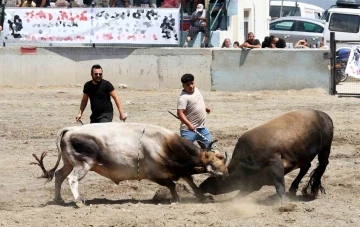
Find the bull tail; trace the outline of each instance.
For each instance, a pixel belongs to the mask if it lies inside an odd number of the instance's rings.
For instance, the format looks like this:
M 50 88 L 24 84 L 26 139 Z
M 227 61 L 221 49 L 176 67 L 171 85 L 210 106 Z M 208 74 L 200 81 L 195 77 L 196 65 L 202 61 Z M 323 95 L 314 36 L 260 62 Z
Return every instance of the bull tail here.
M 51 181 L 55 175 L 55 172 L 60 162 L 61 158 L 61 148 L 60 146 L 61 140 L 63 136 L 68 130 L 69 129 L 64 129 L 60 131 L 57 136 L 56 144 L 58 151 L 58 157 L 57 161 L 55 165 L 52 169 L 48 170 L 47 171 L 44 165 L 43 160 L 47 154 L 47 152 L 44 152 L 42 153 L 40 159 L 36 154 L 32 154 L 32 155 L 36 160 L 38 162 L 31 162 L 30 164 L 38 165 L 42 169 L 43 173 L 44 174 L 37 178 L 45 178 L 48 180 L 46 181 Z
M 321 184 L 321 178 L 323 175 L 329 162 L 329 158 L 333 136 L 333 123 L 331 119 L 327 114 L 323 113 L 323 117 L 322 118 L 324 122 L 327 121 L 327 124 L 323 124 L 326 125 L 321 133 L 321 143 L 322 149 L 319 151 L 318 156 L 318 161 L 319 163 L 317 167 L 311 172 L 309 181 L 303 189 L 302 191 L 303 195 L 309 195 L 308 190 L 310 187 L 310 195 L 315 197 L 317 196 L 319 192 L 320 192 L 326 195 L 325 190 Z

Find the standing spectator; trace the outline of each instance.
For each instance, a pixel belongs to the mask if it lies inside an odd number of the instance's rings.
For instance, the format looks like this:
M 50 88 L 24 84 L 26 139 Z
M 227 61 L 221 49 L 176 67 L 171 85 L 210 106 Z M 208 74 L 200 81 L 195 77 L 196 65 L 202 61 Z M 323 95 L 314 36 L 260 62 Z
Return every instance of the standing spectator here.
M 205 47 L 205 43 L 207 39 L 208 33 L 207 35 L 206 20 L 206 10 L 205 10 L 203 5 L 202 4 L 198 4 L 196 10 L 197 11 L 194 11 L 192 15 L 191 20 L 192 23 L 188 32 L 188 35 L 185 42 L 184 47 L 186 47 L 188 46 L 188 42 L 191 40 L 200 32 L 204 33 L 204 37 L 202 43 L 201 42 L 201 47 Z
M 231 48 L 231 40 L 229 38 L 225 38 L 222 45 L 222 48 Z
M 43 7 L 41 8 L 45 7 L 49 7 L 50 5 L 50 0 L 35 0 L 36 6 L 37 7 Z
M 217 18 L 216 26 L 215 26 L 214 30 L 221 30 L 221 25 L 223 17 L 223 13 L 225 9 L 224 5 L 225 1 L 225 0 L 210 0 L 210 8 L 214 7 L 213 11 L 212 10 L 211 15 L 212 21 L 214 21 L 220 10 L 220 14 Z M 214 5 L 216 1 L 218 1 L 217 2 L 215 6 L 216 7 L 212 6 Z
M 129 1 L 130 0 L 110 0 L 110 4 L 109 2 L 110 7 L 126 7 L 126 8 L 130 6 Z
M 24 1 L 21 5 L 21 7 L 36 7 L 36 3 L 31 0 L 28 0 Z
M 305 49 L 309 48 L 308 46 L 307 39 L 304 39 L 300 40 L 296 43 L 294 48 Z
M 235 41 L 233 45 L 234 48 L 240 48 L 240 45 L 238 41 Z
M 162 7 L 163 8 L 178 8 L 179 6 L 179 0 L 164 0 Z
M 255 36 L 253 32 L 249 32 L 248 34 L 248 38 L 244 43 L 240 45 L 240 48 L 244 48 L 244 47 L 252 49 L 257 48 L 261 48 L 261 45 L 259 40 L 254 38 L 256 37 Z
M 113 106 L 111 102 L 110 96 L 114 99 L 120 115 L 120 120 L 125 121 L 127 117 L 123 111 L 120 99 L 117 94 L 112 84 L 108 81 L 103 79 L 103 71 L 101 65 L 92 65 L 91 72 L 92 80 L 85 83 L 83 91 L 83 97 L 80 105 L 80 109 L 78 114 L 75 119 L 79 122 L 90 98 L 91 109 L 92 113 L 90 117 L 90 123 L 96 123 L 111 122 L 113 118 Z
M 147 6 L 152 8 L 156 8 L 156 2 L 153 0 L 134 0 L 133 3 L 133 5 L 137 7 L 141 7 L 143 5 L 147 5 Z
M 191 74 L 185 74 L 181 77 L 181 81 L 184 89 L 182 91 L 179 97 L 177 105 L 177 115 L 181 121 L 180 128 L 180 135 L 185 138 L 192 142 L 196 140 L 200 140 L 207 146 L 209 145 L 211 140 L 211 136 L 207 128 L 205 127 L 206 113 L 210 113 L 210 109 L 206 107 L 203 97 L 200 92 L 195 86 L 194 80 L 194 76 Z M 205 137 L 207 140 L 198 135 L 195 131 L 196 131 Z
M 270 36 L 270 48 L 286 48 L 286 42 L 283 38 L 273 37 L 275 36 Z

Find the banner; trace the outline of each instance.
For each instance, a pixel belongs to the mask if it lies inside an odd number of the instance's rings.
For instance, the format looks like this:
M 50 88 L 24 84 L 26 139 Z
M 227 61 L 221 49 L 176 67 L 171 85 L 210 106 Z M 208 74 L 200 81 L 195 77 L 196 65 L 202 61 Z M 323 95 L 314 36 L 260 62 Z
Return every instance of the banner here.
M 353 46 L 351 51 L 349 57 L 346 68 L 345 73 L 349 74 L 349 75 L 354 77 L 360 79 L 360 46 Z
M 4 10 L 6 15 L 3 26 L 3 41 L 6 43 L 24 43 L 28 44 L 45 43 L 94 43 L 144 44 L 177 45 L 179 42 L 180 26 L 180 14 L 179 9 L 127 8 L 15 8 L 9 8 Z

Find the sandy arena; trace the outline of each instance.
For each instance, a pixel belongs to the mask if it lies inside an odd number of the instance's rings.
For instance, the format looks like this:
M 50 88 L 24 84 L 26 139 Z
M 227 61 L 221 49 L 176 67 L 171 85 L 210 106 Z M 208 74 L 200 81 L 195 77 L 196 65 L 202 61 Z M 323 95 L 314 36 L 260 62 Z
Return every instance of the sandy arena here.
M 79 191 L 84 196 L 86 206 L 75 208 L 72 195 L 66 180 L 62 186 L 62 194 L 67 204 L 58 206 L 52 202 L 54 197 L 54 180 L 49 183 L 37 178 L 42 172 L 38 166 L 28 164 L 33 161 L 32 153 L 40 154 L 45 151 L 49 153 L 45 159 L 46 169 L 54 167 L 58 155 L 55 144 L 55 134 L 64 126 L 79 125 L 75 120 L 82 96 L 82 87 L 53 87 L 19 88 L 0 87 L 0 163 L 1 167 L 0 188 L 0 226 L 188 226 L 357 226 L 360 222 L 360 142 L 359 138 L 360 118 L 360 107 L 358 98 L 341 98 L 329 95 L 323 89 L 309 89 L 298 91 L 272 91 L 250 92 L 202 92 L 207 105 L 213 111 L 208 117 L 207 124 L 214 138 L 219 140 L 218 147 L 231 153 L 238 138 L 244 131 L 289 110 L 311 107 L 329 113 L 333 120 L 335 129 L 330 162 L 322 179 L 326 194 L 320 194 L 317 199 L 310 201 L 303 200 L 298 191 L 298 201 L 290 201 L 286 206 L 280 206 L 273 187 L 265 187 L 240 200 L 230 200 L 237 192 L 216 196 L 214 203 L 198 203 L 189 186 L 183 181 L 179 181 L 178 187 L 182 203 L 169 204 L 169 199 L 153 200 L 155 193 L 168 190 L 147 180 L 137 181 L 125 181 L 117 185 L 108 179 L 90 171 L 79 184 Z M 128 117 L 128 122 L 141 122 L 159 125 L 178 132 L 179 122 L 167 112 L 176 110 L 177 99 L 180 92 L 180 86 L 178 90 L 152 91 L 133 91 L 129 89 L 117 89 Z M 298 170 L 285 176 L 287 191 Z M 89 123 L 90 107 L 89 104 L 83 118 L 84 123 Z M 195 175 L 196 184 L 200 184 L 208 175 Z M 308 180 L 307 174 L 300 185 L 300 190 Z M 317 165 L 316 157 L 309 172 Z M 119 121 L 117 111 L 113 121 Z

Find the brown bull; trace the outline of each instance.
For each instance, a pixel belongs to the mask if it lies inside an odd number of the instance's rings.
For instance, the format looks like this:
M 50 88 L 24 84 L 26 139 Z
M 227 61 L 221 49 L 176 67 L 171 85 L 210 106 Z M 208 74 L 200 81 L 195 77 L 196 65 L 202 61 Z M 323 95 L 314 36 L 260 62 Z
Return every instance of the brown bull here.
M 263 185 L 271 185 L 275 186 L 277 194 L 283 199 L 285 192 L 284 175 L 300 167 L 300 172 L 291 185 L 289 190 L 290 194 L 295 195 L 300 182 L 311 166 L 311 162 L 317 154 L 319 163 L 317 167 L 310 175 L 310 180 L 303 190 L 303 193 L 307 193 L 308 188 L 311 187 L 311 194 L 315 196 L 319 193 L 319 189 L 322 193 L 324 190 L 321 184 L 321 178 L 327 166 L 333 137 L 333 123 L 330 117 L 325 113 L 320 111 L 309 109 L 288 112 L 261 125 L 247 131 L 239 138 L 234 150 L 232 158 L 228 167 L 229 175 L 221 177 L 210 177 L 201 184 L 200 188 L 203 193 L 219 194 L 226 193 L 231 191 L 240 190 L 239 197 L 244 196 L 254 191 L 259 191 Z

